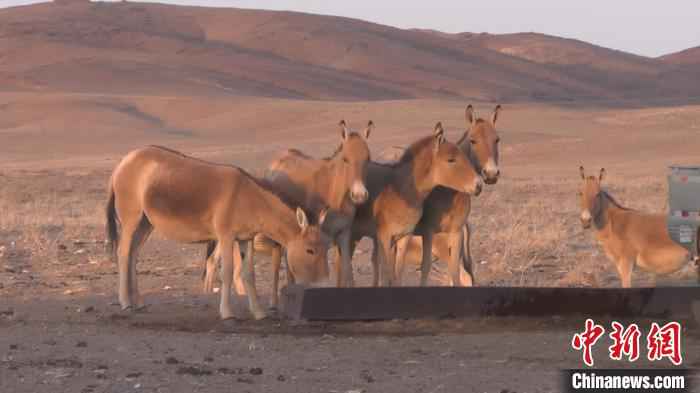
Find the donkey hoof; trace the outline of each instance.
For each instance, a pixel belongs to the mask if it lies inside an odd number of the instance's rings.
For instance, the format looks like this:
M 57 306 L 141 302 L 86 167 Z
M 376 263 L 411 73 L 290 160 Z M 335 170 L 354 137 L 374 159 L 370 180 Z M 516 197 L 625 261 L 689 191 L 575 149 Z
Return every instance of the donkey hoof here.
M 146 312 L 148 307 L 146 304 L 141 304 L 131 308 L 135 312 Z
M 222 321 L 233 320 L 235 319 L 235 316 L 231 313 L 225 313 L 227 314 L 222 314 L 221 313 L 220 318 Z
M 267 314 L 265 311 L 259 310 L 261 311 L 257 311 L 253 312 L 253 318 L 256 320 L 262 320 L 266 318 L 267 318 Z

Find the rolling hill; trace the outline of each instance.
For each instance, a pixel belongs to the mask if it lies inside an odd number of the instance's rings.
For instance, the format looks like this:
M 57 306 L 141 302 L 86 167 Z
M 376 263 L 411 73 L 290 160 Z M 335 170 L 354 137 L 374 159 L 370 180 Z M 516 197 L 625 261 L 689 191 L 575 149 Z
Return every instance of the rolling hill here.
M 665 55 L 660 57 L 659 59 L 667 63 L 681 65 L 700 65 L 700 46 L 691 48 L 678 52 Z
M 378 100 L 420 98 L 466 98 L 488 101 L 529 101 L 582 102 L 621 100 L 642 103 L 663 100 L 683 101 L 700 97 L 697 71 L 667 58 L 652 59 L 600 47 L 579 41 L 531 33 L 500 35 L 463 33 L 452 34 L 423 30 L 406 30 L 347 18 L 288 12 L 178 6 L 142 3 L 92 3 L 84 2 L 48 3 L 0 9 L 0 91 L 56 91 L 109 94 L 251 96 L 322 100 Z

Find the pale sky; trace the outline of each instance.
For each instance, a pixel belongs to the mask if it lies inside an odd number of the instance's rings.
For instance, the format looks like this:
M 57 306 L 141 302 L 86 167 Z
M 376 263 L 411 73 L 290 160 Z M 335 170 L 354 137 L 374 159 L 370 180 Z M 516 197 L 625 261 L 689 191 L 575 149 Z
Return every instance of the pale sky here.
M 284 10 L 346 16 L 403 28 L 428 28 L 448 32 L 487 32 L 492 33 L 537 32 L 578 39 L 611 48 L 648 56 L 656 56 L 700 45 L 700 0 L 669 0 L 665 1 L 629 0 L 482 0 L 478 1 L 460 0 L 434 0 L 412 1 L 386 0 L 160 0 L 161 3 Z M 35 0 L 0 0 L 0 7 L 40 2 Z

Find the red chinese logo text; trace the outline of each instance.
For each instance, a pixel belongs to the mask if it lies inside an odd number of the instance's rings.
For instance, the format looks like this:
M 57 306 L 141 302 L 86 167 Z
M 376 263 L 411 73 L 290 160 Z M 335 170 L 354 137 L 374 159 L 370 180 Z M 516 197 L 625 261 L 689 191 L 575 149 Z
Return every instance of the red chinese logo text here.
M 667 358 L 675 365 L 680 365 L 682 362 L 682 356 L 680 347 L 681 335 L 681 325 L 677 322 L 670 322 L 661 327 L 654 322 L 647 337 L 648 360 L 652 361 Z
M 647 337 L 647 357 L 649 361 L 668 359 L 673 364 L 677 366 L 682 364 L 681 337 L 681 325 L 677 322 L 670 322 L 662 326 L 653 322 Z M 640 339 L 642 332 L 637 324 L 632 324 L 625 328 L 620 322 L 612 321 L 612 330 L 609 335 L 612 342 L 608 349 L 610 358 L 614 360 L 622 360 L 624 356 L 632 363 L 640 358 Z M 584 332 L 575 333 L 571 342 L 572 348 L 582 352 L 583 362 L 591 368 L 594 364 L 592 349 L 605 332 L 605 328 L 597 324 L 591 319 L 586 319 Z
M 603 336 L 605 329 L 601 326 L 594 323 L 592 319 L 587 319 L 584 332 L 575 334 L 572 340 L 572 347 L 577 350 L 583 350 L 583 359 L 586 365 L 592 367 L 594 363 L 592 353 L 592 348 L 599 339 Z

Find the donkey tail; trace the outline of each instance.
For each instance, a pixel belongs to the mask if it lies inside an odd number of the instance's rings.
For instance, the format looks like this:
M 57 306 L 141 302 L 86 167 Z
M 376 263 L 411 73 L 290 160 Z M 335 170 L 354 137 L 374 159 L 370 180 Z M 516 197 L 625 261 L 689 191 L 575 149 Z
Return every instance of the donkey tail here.
M 475 280 L 474 275 L 474 267 L 471 255 L 466 252 L 469 250 L 469 238 L 468 231 L 471 229 L 467 226 L 470 224 L 466 223 L 462 228 L 463 234 L 463 243 L 461 248 L 460 246 L 460 257 L 464 269 L 472 278 L 472 282 L 476 281 Z
M 106 244 L 107 252 L 114 256 L 119 244 L 118 220 L 117 220 L 115 204 L 115 195 L 111 178 L 108 189 L 108 200 L 106 208 L 106 228 L 107 242 Z

